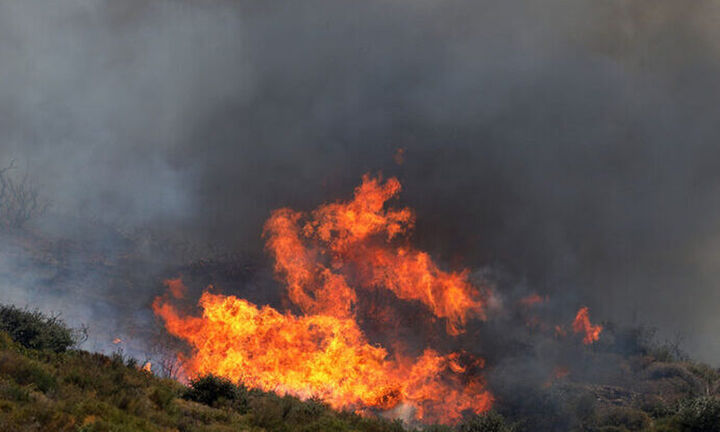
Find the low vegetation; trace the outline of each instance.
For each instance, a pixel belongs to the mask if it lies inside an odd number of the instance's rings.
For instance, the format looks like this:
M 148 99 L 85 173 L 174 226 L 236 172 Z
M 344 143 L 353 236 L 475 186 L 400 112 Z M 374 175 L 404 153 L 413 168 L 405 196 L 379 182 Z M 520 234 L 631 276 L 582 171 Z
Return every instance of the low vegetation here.
M 400 421 L 363 417 L 353 413 L 335 411 L 319 400 L 302 401 L 296 398 L 248 389 L 223 378 L 210 375 L 195 378 L 186 386 L 174 380 L 160 378 L 138 367 L 138 362 L 117 353 L 110 356 L 73 349 L 84 334 L 68 328 L 59 318 L 12 307 L 0 306 L 0 431 L 64 431 L 71 432 L 159 431 L 200 432 L 242 431 L 315 432 L 336 431 L 401 432 L 412 428 Z M 552 410 L 541 404 L 545 423 L 517 413 L 489 413 L 483 416 L 469 416 L 457 426 L 426 426 L 425 432 L 517 432 L 547 430 L 562 430 L 596 432 L 708 432 L 720 430 L 720 399 L 710 393 L 718 378 L 717 370 L 685 361 L 648 361 L 645 373 L 650 379 L 683 382 L 690 380 L 707 394 L 688 393 L 686 397 L 671 403 L 659 396 L 620 402 L 616 393 L 614 404 L 603 403 L 601 393 L 609 390 L 578 386 L 564 408 Z M 554 418 L 575 417 L 576 423 L 565 429 L 552 426 Z
M 110 356 L 71 349 L 77 341 L 77 332 L 70 330 L 56 317 L 48 317 L 40 313 L 2 306 L 0 310 L 0 431 L 66 431 L 70 432 L 161 431 L 198 432 L 244 431 L 315 432 L 336 431 L 400 432 L 405 430 L 401 422 L 359 416 L 353 413 L 334 411 L 319 400 L 302 401 L 296 398 L 247 389 L 222 378 L 210 375 L 192 380 L 187 387 L 172 379 L 163 379 L 141 369 L 136 361 L 118 354 Z

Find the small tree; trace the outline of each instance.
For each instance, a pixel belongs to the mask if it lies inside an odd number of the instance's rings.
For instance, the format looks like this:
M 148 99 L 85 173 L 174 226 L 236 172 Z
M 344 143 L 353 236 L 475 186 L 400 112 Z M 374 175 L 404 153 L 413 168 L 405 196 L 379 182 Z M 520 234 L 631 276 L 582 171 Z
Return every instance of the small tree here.
M 11 306 L 0 305 L 0 331 L 6 331 L 14 341 L 30 349 L 47 350 L 58 352 L 64 352 L 69 348 L 84 342 L 87 338 L 87 328 L 84 327 L 78 330 L 71 329 L 56 315 L 45 315 L 37 311 L 30 311 Z
M 40 216 L 46 212 L 48 207 L 48 203 L 41 199 L 36 188 L 29 179 L 27 172 L 22 176 L 17 178 L 10 175 L 12 170 L 16 168 L 14 160 L 8 165 L 0 170 L 0 228 L 21 228 L 30 220 L 35 217 Z
M 212 406 L 217 402 L 222 400 L 241 405 L 245 405 L 246 401 L 246 396 L 244 390 L 227 379 L 209 374 L 207 375 L 198 377 L 190 381 L 189 387 L 182 396 L 185 399 L 190 400 Z

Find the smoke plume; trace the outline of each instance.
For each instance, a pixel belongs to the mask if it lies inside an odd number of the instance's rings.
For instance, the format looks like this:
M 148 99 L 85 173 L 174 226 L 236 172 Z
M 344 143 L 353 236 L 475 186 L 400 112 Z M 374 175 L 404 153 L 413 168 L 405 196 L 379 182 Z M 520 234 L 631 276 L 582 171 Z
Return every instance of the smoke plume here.
M 405 187 L 401 201 L 417 210 L 416 242 L 442 261 L 474 268 L 498 267 L 542 295 L 548 295 L 572 308 L 587 304 L 598 319 L 655 324 L 668 335 L 682 334 L 692 355 L 716 363 L 720 353 L 717 331 L 720 198 L 720 132 L 717 128 L 720 62 L 717 28 L 720 6 L 708 0 L 685 4 L 669 1 L 537 1 L 399 0 L 274 2 L 167 0 L 152 1 L 74 0 L 0 1 L 0 161 L 18 160 L 52 204 L 51 214 L 37 224 L 59 236 L 91 238 L 98 249 L 121 240 L 66 221 L 80 216 L 127 231 L 150 230 L 179 241 L 216 244 L 225 250 L 262 256 L 261 228 L 273 209 L 287 206 L 303 210 L 348 194 L 366 171 L 397 176 Z M 28 294 L 40 270 L 6 283 L 0 300 L 66 310 L 89 323 L 147 308 L 157 286 L 148 282 L 109 287 L 99 271 L 82 280 L 68 279 L 54 295 Z M 106 299 L 109 293 L 133 304 L 120 312 Z M 152 275 L 166 268 L 160 258 L 146 270 Z M 401 165 L 393 156 L 403 148 Z

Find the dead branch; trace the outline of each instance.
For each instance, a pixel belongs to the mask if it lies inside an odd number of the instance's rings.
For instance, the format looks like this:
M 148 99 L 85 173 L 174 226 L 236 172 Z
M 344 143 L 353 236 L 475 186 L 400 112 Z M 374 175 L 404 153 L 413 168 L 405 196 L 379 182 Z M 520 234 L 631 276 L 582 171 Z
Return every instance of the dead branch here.
M 44 200 L 40 198 L 38 191 L 31 181 L 27 172 L 19 178 L 12 176 L 12 172 L 16 167 L 15 162 L 13 159 L 8 166 L 0 169 L 0 228 L 10 229 L 15 228 L 22 228 L 29 220 L 42 215 L 47 211 L 49 204 Z

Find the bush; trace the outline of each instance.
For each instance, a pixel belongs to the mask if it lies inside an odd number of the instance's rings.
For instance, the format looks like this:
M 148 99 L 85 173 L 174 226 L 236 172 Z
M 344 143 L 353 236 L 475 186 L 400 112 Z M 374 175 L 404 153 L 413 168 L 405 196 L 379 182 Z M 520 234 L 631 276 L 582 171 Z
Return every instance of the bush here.
M 599 420 L 599 425 L 608 428 L 617 428 L 620 430 L 637 431 L 644 430 L 650 425 L 651 421 L 650 417 L 642 411 L 627 407 L 612 407 L 605 412 L 603 416 Z
M 250 410 L 253 416 L 252 419 L 253 424 L 264 429 L 273 430 L 280 428 L 285 417 L 285 412 L 282 402 L 282 398 L 262 397 L 260 398 L 254 398 L 250 404 Z
M 432 425 L 425 427 L 422 432 L 452 432 L 453 430 L 454 429 L 449 426 L 441 425 Z
M 169 407 L 171 403 L 175 398 L 176 394 L 171 387 L 167 386 L 158 386 L 160 387 L 155 387 L 149 395 L 149 399 L 160 409 L 165 409 Z
M 675 419 L 678 427 L 678 431 L 685 432 L 716 432 L 720 426 L 720 399 L 713 397 L 701 397 L 692 399 L 680 403 Z
M 476 415 L 466 419 L 459 425 L 458 430 L 460 432 L 513 432 L 514 428 L 506 423 L 504 418 L 501 415 L 491 411 L 482 415 Z
M 50 350 L 56 352 L 63 352 L 77 343 L 81 340 L 80 333 L 73 330 L 66 326 L 64 322 L 56 316 L 47 316 L 37 311 L 23 310 L 13 306 L 0 305 L 0 330 L 8 333 L 13 340 L 27 348 L 39 350 Z
M 209 374 L 197 378 L 190 381 L 189 387 L 182 396 L 185 400 L 190 400 L 212 406 L 217 402 L 221 400 L 236 402 L 245 402 L 245 391 L 227 379 Z

